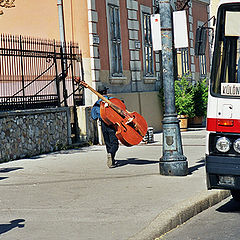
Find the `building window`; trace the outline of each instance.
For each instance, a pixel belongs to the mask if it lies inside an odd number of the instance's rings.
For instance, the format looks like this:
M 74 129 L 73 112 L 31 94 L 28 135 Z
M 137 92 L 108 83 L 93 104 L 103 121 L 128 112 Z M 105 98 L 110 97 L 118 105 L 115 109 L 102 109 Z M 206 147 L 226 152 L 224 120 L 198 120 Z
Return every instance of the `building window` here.
M 112 76 L 121 77 L 122 75 L 122 60 L 121 41 L 120 24 L 120 20 L 119 7 L 117 6 L 112 5 L 108 5 L 109 11 L 109 16 L 110 36 L 110 60 L 111 74 Z
M 199 58 L 199 63 L 200 67 L 199 65 L 200 69 L 200 78 L 205 78 L 206 76 L 206 56 L 204 55 L 200 55 Z
M 200 73 L 200 78 L 205 78 L 207 74 L 206 69 L 206 56 L 204 55 L 199 55 L 199 68 L 200 72 L 199 75 Z M 204 25 L 204 22 L 200 21 L 197 22 L 197 27 L 200 27 Z
M 142 17 L 143 25 L 142 23 L 143 29 L 143 52 L 144 70 L 144 74 L 146 77 L 151 76 L 153 76 L 154 72 L 153 61 L 153 51 L 151 33 L 151 25 L 150 14 L 146 13 L 143 13 L 143 19 Z
M 182 70 L 182 75 L 190 73 L 189 72 L 189 61 L 188 52 L 188 48 L 182 48 L 181 50 L 181 54 Z

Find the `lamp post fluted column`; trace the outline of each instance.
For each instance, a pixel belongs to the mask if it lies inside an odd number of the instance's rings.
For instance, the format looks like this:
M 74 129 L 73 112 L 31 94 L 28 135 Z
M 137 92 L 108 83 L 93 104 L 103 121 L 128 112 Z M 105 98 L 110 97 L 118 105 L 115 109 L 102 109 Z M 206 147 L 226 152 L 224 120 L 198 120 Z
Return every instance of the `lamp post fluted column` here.
M 159 168 L 160 166 L 160 175 L 183 176 L 187 175 L 188 171 L 188 167 L 187 158 L 183 154 L 182 144 L 180 130 L 175 107 L 174 73 L 173 54 L 172 19 L 172 15 L 171 8 L 169 0 L 160 1 L 156 1 L 159 3 L 159 10 L 161 22 L 162 53 L 163 80 L 164 93 L 165 109 L 164 117 L 162 122 L 163 124 L 163 155 L 160 159 Z

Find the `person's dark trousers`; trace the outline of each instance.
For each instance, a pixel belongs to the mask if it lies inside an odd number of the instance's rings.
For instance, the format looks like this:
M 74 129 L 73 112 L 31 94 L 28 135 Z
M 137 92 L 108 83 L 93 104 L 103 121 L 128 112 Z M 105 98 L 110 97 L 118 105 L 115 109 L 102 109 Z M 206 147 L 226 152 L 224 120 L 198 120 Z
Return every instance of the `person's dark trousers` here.
M 106 145 L 107 153 L 110 153 L 112 157 L 113 161 L 115 157 L 115 155 L 119 147 L 119 143 L 117 138 L 115 134 L 116 132 L 114 128 L 109 126 L 102 121 L 101 122 L 101 127 L 105 144 Z

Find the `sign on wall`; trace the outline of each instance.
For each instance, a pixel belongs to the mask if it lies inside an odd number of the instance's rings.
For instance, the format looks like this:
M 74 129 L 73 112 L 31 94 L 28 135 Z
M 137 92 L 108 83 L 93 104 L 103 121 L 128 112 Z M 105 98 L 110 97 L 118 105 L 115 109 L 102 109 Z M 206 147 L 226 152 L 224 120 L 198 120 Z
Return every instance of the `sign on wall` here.
M 188 46 L 188 34 L 187 25 L 186 12 L 184 9 L 183 11 L 179 11 L 173 12 L 173 22 L 174 38 L 174 42 L 175 48 L 187 48 Z
M 151 15 L 151 24 L 152 40 L 153 50 L 156 51 L 162 50 L 161 32 L 160 19 L 160 14 L 155 14 Z

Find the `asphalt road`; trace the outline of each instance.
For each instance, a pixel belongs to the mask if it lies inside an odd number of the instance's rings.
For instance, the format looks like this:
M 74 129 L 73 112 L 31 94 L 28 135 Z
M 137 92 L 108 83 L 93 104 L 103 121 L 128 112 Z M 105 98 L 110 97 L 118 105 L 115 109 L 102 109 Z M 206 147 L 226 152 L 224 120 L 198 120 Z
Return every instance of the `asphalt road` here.
M 105 146 L 93 146 L 73 149 L 52 153 L 0 164 L 0 240 L 7 240 L 101 240 L 125 240 L 142 234 L 142 230 L 147 230 L 147 237 L 141 239 L 147 240 L 149 235 L 160 236 L 158 233 L 160 226 L 166 226 L 169 221 L 169 213 L 174 209 L 172 217 L 178 218 L 177 212 L 184 213 L 185 207 L 196 203 L 214 194 L 206 189 L 204 162 L 205 142 L 205 130 L 183 132 L 183 142 L 184 154 L 188 157 L 189 173 L 186 177 L 168 176 L 159 175 L 159 159 L 162 155 L 162 134 L 156 134 L 154 144 L 142 144 L 129 148 L 121 145 L 117 154 L 117 160 L 121 163 L 119 167 L 110 169 L 106 166 L 106 153 Z M 158 223 L 159 216 L 163 218 Z
M 227 198 L 227 199 L 192 218 L 184 224 L 174 229 L 168 233 L 157 239 L 166 240 L 240 240 L 240 229 L 239 225 L 240 219 L 240 203 L 235 202 L 231 197 Z

